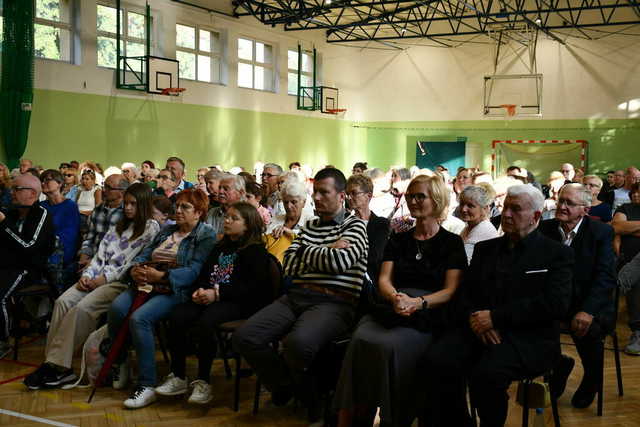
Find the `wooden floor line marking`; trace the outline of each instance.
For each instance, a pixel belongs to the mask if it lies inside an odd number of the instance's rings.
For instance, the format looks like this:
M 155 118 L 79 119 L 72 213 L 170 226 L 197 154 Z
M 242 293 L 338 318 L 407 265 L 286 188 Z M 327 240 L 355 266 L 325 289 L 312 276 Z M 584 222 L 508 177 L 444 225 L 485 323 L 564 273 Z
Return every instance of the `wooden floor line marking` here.
M 0 385 L 3 385 L 9 383 L 25 378 L 28 375 L 19 375 L 21 376 L 14 377 L 6 380 L 0 381 Z
M 32 421 L 54 426 L 61 427 L 76 427 L 73 425 L 59 422 L 29 415 L 3 409 L 0 409 L 0 414 L 3 414 Z

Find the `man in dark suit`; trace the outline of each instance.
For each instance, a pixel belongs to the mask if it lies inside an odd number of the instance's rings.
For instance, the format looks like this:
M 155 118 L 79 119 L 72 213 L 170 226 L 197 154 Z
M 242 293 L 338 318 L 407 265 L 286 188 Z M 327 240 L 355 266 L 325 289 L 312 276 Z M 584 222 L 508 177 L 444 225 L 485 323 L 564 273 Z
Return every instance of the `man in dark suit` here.
M 616 285 L 615 272 L 615 257 L 612 244 L 614 236 L 613 227 L 591 219 L 588 215 L 592 195 L 582 184 L 568 184 L 561 189 L 557 204 L 556 217 L 542 222 L 538 228 L 541 233 L 572 248 L 574 253 L 575 262 L 573 272 L 573 294 L 569 314 L 565 321 L 575 343 L 584 368 L 584 376 L 572 399 L 572 405 L 577 408 L 585 408 L 591 405 L 595 397 L 599 383 L 602 379 L 603 339 L 607 331 L 614 326 L 614 304 L 612 293 Z M 574 365 L 573 359 L 564 355 L 554 370 L 554 384 L 555 394 L 559 397 L 564 390 L 567 379 Z
M 573 256 L 569 248 L 544 236 L 536 230 L 542 211 L 544 198 L 540 191 L 528 184 L 509 187 L 504 204 L 501 223 L 505 236 L 476 244 L 470 268 L 466 275 L 463 288 L 467 300 L 463 305 L 463 325 L 458 329 L 446 332 L 436 341 L 429 351 L 425 367 L 428 377 L 427 417 L 431 426 L 470 426 L 464 384 L 469 383 L 473 403 L 477 407 L 482 426 L 503 426 L 506 420 L 508 407 L 508 388 L 512 381 L 542 374 L 552 368 L 560 357 L 559 322 L 566 317 L 570 303 Z

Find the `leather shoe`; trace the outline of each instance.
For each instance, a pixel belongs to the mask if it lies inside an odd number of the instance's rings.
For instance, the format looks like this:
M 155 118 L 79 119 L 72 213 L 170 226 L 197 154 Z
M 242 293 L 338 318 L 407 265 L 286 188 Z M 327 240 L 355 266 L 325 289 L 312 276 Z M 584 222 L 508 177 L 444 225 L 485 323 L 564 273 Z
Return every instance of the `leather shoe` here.
M 561 355 L 561 359 L 554 368 L 552 377 L 550 381 L 550 391 L 553 399 L 559 399 L 565 390 L 568 378 L 574 367 L 575 363 L 574 359 L 568 356 Z
M 593 402 L 597 393 L 598 388 L 596 384 L 590 381 L 589 382 L 583 380 L 573 396 L 571 402 L 572 406 L 579 409 L 583 409 L 589 407 Z

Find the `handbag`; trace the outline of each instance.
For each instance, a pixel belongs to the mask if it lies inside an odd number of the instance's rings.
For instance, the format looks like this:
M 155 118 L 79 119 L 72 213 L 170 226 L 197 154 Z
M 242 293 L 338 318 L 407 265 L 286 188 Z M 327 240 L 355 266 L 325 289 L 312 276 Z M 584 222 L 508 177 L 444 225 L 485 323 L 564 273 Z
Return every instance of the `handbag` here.
M 412 328 L 422 332 L 429 332 L 431 324 L 429 309 L 425 310 L 418 310 L 409 316 L 403 316 L 395 312 L 392 304 L 387 301 L 383 302 L 377 302 L 371 305 L 371 314 L 378 323 L 387 328 L 404 327 Z M 422 289 L 410 288 L 399 288 L 398 291 L 414 298 L 431 293 Z
M 151 284 L 147 283 L 137 283 L 133 282 L 133 287 L 142 292 L 148 292 L 146 293 L 154 292 L 158 294 L 172 294 L 173 292 L 170 282 L 162 283 L 155 283 Z M 150 267 L 162 272 L 165 272 L 177 267 L 179 265 L 174 262 L 162 261 L 151 261 L 138 264 L 139 267 L 145 266 Z

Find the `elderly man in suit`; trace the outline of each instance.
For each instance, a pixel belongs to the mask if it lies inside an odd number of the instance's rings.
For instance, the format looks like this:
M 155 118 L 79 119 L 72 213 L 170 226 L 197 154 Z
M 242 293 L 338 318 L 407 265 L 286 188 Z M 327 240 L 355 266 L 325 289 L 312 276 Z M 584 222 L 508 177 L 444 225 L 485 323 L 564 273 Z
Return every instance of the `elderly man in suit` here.
M 606 224 L 593 220 L 587 215 L 591 204 L 592 193 L 580 184 L 567 184 L 560 190 L 555 218 L 544 221 L 539 225 L 539 232 L 573 249 L 575 260 L 573 272 L 573 294 L 569 314 L 565 321 L 574 341 L 584 369 L 584 376 L 572 399 L 572 405 L 577 408 L 585 408 L 591 405 L 595 397 L 599 384 L 602 379 L 603 339 L 606 332 L 614 326 L 614 304 L 612 292 L 616 285 L 615 272 L 615 257 L 612 244 L 614 236 L 613 228 Z M 573 359 L 564 355 L 554 370 L 553 387 L 558 397 L 563 393 L 568 377 L 574 365 Z
M 478 243 L 464 282 L 465 301 L 462 305 L 462 327 L 446 333 L 435 342 L 428 354 L 425 369 L 428 374 L 427 418 L 431 426 L 471 426 L 466 402 L 465 383 L 469 383 L 472 397 L 483 426 L 503 426 L 506 420 L 508 408 L 507 390 L 512 381 L 542 374 L 554 367 L 560 356 L 559 332 L 560 320 L 566 318 L 571 298 L 573 255 L 569 248 L 544 236 L 536 230 L 542 213 L 544 198 L 540 191 L 529 184 L 510 186 L 505 200 L 501 220 L 504 236 Z

